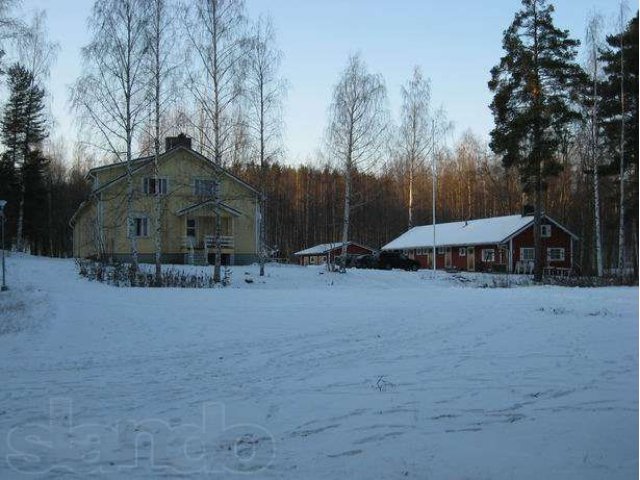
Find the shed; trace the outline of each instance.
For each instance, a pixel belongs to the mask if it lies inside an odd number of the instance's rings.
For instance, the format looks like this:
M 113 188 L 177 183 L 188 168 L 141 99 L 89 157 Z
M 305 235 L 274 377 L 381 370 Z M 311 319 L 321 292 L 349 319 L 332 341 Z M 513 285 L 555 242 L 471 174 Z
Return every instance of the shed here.
M 293 253 L 300 265 L 321 265 L 327 262 L 333 263 L 334 260 L 341 255 L 343 242 L 335 242 L 316 245 L 312 247 Z M 347 244 L 347 256 L 354 256 L 375 253 L 375 249 L 366 246 L 355 242 L 349 241 Z

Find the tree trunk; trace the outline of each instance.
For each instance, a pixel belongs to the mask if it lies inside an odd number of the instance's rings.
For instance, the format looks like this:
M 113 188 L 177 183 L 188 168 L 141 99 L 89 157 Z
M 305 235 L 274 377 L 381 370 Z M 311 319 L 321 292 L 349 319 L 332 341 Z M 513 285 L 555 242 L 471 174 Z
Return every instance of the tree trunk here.
M 601 277 L 603 275 L 602 242 L 600 207 L 599 178 L 597 164 L 594 160 L 593 189 L 594 187 L 594 212 L 595 256 L 597 277 Z
M 619 192 L 620 196 L 619 201 L 619 221 L 618 244 L 618 275 L 624 275 L 624 261 L 625 240 L 624 221 L 625 212 L 624 195 L 624 188 L 625 170 L 624 166 L 625 158 L 625 100 L 624 77 L 624 24 L 622 20 L 623 13 L 621 7 L 620 58 L 621 69 L 620 76 L 621 80 L 620 85 L 621 128 L 620 151 L 620 165 Z
M 155 49 L 154 56 L 155 109 L 154 156 L 154 179 L 155 184 L 154 209 L 154 240 L 155 262 L 155 282 L 156 286 L 161 286 L 162 282 L 162 269 L 161 258 L 162 252 L 161 217 L 161 193 L 159 171 L 160 141 L 160 117 L 161 71 L 160 46 L 162 5 L 160 0 L 157 0 L 155 4 L 155 21 L 154 44 Z
M 342 240 L 342 246 L 340 264 L 340 272 L 345 274 L 347 261 L 349 234 L 351 199 L 352 170 L 350 157 L 347 162 L 345 174 L 345 188 L 344 211 L 343 219 Z
M 409 183 L 408 214 L 408 229 L 411 229 L 413 226 L 413 188 L 414 178 L 413 163 L 413 159 L 410 164 L 409 179 Z
M 24 238 L 23 234 L 24 226 L 24 207 L 26 192 L 25 178 L 24 171 L 24 160 L 21 174 L 20 195 L 18 214 L 17 226 L 16 235 L 16 248 L 19 252 L 23 251 L 24 247 Z

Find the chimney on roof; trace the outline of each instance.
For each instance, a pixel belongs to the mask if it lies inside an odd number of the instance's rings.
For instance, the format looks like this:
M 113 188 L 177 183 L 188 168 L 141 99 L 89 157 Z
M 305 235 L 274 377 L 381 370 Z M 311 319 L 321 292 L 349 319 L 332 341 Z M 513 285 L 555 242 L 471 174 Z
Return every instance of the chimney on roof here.
M 165 137 L 165 152 L 170 150 L 181 146 L 186 148 L 191 149 L 191 138 L 187 137 L 184 133 L 180 133 L 175 137 Z
M 534 206 L 533 206 L 529 204 L 525 204 L 522 208 L 522 217 L 531 216 L 533 216 L 535 211 Z

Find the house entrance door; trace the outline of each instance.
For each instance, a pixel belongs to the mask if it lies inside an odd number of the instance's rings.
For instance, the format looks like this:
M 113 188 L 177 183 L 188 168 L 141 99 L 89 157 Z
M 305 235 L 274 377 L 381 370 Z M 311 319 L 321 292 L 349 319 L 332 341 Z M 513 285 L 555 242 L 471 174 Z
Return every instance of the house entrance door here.
M 446 247 L 445 252 L 445 269 L 451 269 L 452 267 L 452 251 L 451 247 Z
M 466 256 L 467 258 L 467 270 L 470 271 L 475 271 L 475 251 L 474 247 L 468 247 Z

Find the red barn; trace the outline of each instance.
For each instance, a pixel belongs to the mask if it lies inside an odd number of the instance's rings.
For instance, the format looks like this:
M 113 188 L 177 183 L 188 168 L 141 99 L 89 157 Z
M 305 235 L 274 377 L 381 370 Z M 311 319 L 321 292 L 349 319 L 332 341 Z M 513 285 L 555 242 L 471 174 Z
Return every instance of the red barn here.
M 322 244 L 294 253 L 300 265 L 320 265 L 328 262 L 333 263 L 334 259 L 340 256 L 342 252 L 342 242 L 338 243 L 332 243 Z M 363 245 L 350 241 L 347 245 L 347 252 L 348 256 L 354 256 L 374 253 L 375 250 Z
M 532 273 L 534 258 L 534 217 L 530 215 L 512 215 L 440 224 L 435 224 L 435 238 L 433 225 L 415 227 L 381 248 L 385 250 L 400 251 L 419 261 L 423 268 L 432 268 L 433 257 L 432 252 L 434 242 L 436 247 L 436 268 L 472 271 L 505 271 L 517 273 Z M 547 215 L 543 215 L 541 229 L 542 250 L 547 273 L 558 274 L 568 274 L 573 268 L 574 243 L 578 237 Z

